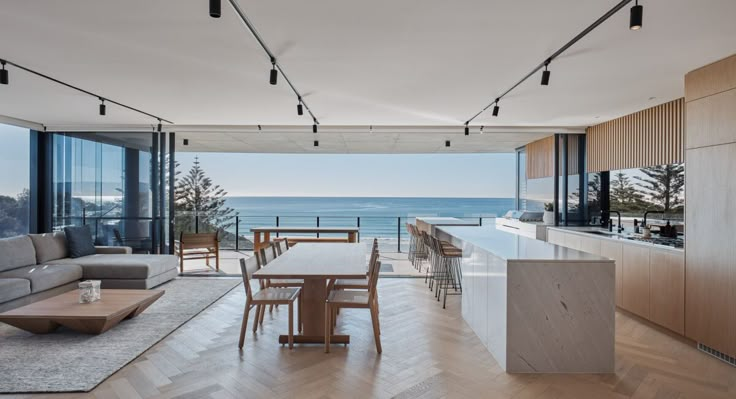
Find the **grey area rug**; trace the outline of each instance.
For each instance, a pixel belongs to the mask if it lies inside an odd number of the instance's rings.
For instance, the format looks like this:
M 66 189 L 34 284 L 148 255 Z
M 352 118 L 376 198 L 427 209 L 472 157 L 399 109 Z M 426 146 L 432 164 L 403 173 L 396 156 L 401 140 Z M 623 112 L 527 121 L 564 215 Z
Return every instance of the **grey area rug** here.
M 102 335 L 87 335 L 78 333 L 62 327 L 50 334 L 37 335 L 0 323 L 0 393 L 65 392 L 87 392 L 130 362 L 241 283 L 241 279 L 196 278 L 180 278 L 155 288 L 167 290 L 162 297 L 137 317 L 123 322 Z

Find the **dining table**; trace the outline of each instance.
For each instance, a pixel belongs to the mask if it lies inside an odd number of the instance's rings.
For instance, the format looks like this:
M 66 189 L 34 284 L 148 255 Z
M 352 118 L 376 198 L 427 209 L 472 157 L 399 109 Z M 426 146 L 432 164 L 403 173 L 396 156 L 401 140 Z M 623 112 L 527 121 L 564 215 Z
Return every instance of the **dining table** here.
M 331 280 L 340 279 L 360 279 L 366 277 L 368 265 L 367 248 L 364 243 L 299 243 L 270 262 L 264 267 L 253 274 L 254 278 L 263 279 L 298 279 L 304 281 L 301 295 L 302 327 L 302 333 L 294 336 L 294 343 L 324 343 L 325 329 L 325 306 L 328 294 L 328 285 Z M 350 335 L 331 335 L 331 342 L 348 344 L 350 340 Z M 279 335 L 279 343 L 283 344 L 288 343 L 288 335 Z

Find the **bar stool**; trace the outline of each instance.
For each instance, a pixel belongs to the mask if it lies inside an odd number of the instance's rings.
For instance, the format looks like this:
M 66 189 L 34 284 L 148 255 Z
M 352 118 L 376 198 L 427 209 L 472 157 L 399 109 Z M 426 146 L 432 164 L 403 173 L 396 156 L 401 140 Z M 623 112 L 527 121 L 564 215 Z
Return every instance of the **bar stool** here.
M 434 237 L 429 237 L 433 242 L 434 247 L 438 253 L 439 258 L 438 265 L 438 270 L 434 275 L 437 282 L 437 289 L 436 294 L 438 302 L 443 295 L 443 309 L 446 308 L 446 303 L 447 295 L 462 295 L 462 272 L 461 268 L 462 250 L 449 243 L 440 240 Z M 453 293 L 449 293 L 451 286 L 454 291 Z M 442 293 L 444 288 L 444 296 Z
M 413 241 L 415 245 L 414 250 L 413 256 L 411 260 L 413 265 L 417 270 L 421 272 L 422 264 L 424 260 L 428 260 L 428 249 L 424 242 L 420 233 L 416 225 L 409 224 L 410 232 Z

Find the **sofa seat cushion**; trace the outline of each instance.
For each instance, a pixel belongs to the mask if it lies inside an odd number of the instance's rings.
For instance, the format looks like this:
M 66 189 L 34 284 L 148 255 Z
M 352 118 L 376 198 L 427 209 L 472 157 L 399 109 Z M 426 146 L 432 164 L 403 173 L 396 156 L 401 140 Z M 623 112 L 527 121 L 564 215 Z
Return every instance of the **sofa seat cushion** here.
M 159 275 L 177 267 L 177 257 L 172 255 L 121 254 L 96 254 L 73 259 L 69 258 L 56 261 L 54 262 L 65 264 L 79 264 L 83 269 L 83 277 L 86 279 L 146 279 L 150 277 Z
M 56 233 L 33 234 L 29 235 L 34 245 L 38 264 L 45 264 L 51 261 L 68 257 L 67 244 L 64 232 L 54 232 Z
M 38 265 L 28 266 L 0 273 L 0 279 L 7 278 L 19 278 L 29 280 L 30 282 L 31 293 L 37 293 L 82 279 L 82 269 L 79 265 L 69 264 L 64 265 Z
M 0 279 L 0 303 L 7 302 L 31 294 L 30 281 L 25 279 L 8 278 Z
M 25 266 L 34 265 L 37 263 L 35 249 L 31 238 L 27 236 L 18 236 L 0 240 L 0 271 L 9 270 Z

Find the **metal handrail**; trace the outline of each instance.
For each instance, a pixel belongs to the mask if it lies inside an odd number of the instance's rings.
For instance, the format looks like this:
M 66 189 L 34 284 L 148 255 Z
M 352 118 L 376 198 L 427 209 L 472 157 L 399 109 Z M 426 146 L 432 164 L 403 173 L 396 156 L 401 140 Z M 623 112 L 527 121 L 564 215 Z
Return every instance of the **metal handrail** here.
M 359 228 L 358 238 L 367 234 L 375 234 L 377 238 L 395 239 L 397 252 L 401 252 L 402 240 L 408 241 L 409 237 L 405 231 L 405 224 L 418 217 L 431 217 L 437 215 L 418 215 L 414 216 L 386 215 L 338 215 L 332 216 L 295 214 L 265 215 L 251 214 L 243 215 L 237 214 L 226 218 L 234 221 L 233 227 L 235 239 L 233 249 L 240 250 L 240 238 L 247 239 L 247 235 L 240 233 L 249 229 L 267 223 L 248 223 L 248 219 L 262 220 L 267 219 L 274 220 L 276 226 L 284 226 L 284 220 L 294 219 L 311 220 L 310 226 L 329 226 L 331 221 L 338 220 L 355 221 L 349 225 Z M 119 217 L 83 215 L 79 216 L 59 216 L 57 220 L 82 220 L 82 224 L 92 224 L 97 225 L 101 222 L 114 220 L 125 221 L 131 220 L 146 221 L 158 221 L 163 219 L 148 217 Z M 193 230 L 198 233 L 203 225 L 211 215 L 205 213 L 187 212 L 175 212 L 175 218 L 186 217 L 193 218 Z M 478 220 L 479 225 L 483 225 L 483 219 L 492 219 L 498 217 L 494 214 L 484 215 L 441 215 L 445 217 L 455 217 L 461 219 L 469 219 Z M 384 226 L 371 226 L 370 221 L 376 220 L 395 221 Z M 319 233 L 315 233 L 318 238 Z

